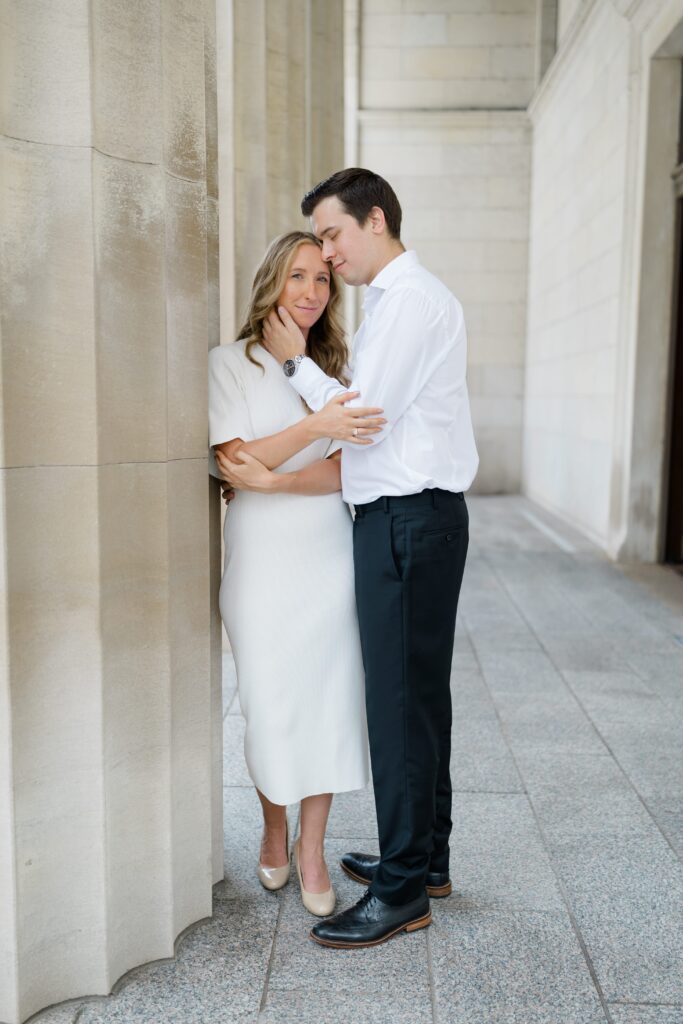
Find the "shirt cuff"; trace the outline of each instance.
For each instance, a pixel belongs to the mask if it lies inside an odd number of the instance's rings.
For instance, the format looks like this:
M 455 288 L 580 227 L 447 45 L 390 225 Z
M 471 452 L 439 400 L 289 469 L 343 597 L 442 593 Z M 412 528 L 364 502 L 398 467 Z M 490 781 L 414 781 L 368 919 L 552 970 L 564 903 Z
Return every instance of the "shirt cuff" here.
M 288 378 L 290 384 L 315 412 L 317 411 L 315 402 L 316 394 L 320 394 L 320 389 L 329 383 L 329 378 L 310 357 L 305 356 L 299 364 L 297 371 L 292 377 Z

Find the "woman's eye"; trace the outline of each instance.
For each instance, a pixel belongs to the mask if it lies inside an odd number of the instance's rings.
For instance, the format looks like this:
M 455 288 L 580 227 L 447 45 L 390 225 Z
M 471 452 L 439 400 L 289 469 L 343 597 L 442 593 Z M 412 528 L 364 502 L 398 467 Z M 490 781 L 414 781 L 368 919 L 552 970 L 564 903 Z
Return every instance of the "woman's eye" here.
M 293 275 L 292 273 L 292 278 L 299 279 L 301 279 L 303 275 L 302 275 L 299 273 L 294 273 Z

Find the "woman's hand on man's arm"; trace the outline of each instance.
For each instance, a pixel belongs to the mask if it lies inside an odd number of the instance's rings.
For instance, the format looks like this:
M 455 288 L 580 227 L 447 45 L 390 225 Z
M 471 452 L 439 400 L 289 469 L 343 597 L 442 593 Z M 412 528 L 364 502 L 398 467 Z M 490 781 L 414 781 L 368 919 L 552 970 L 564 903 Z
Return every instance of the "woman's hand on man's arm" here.
M 314 425 L 315 435 L 320 438 L 328 438 L 353 443 L 359 445 L 368 445 L 373 443 L 370 435 L 380 432 L 386 420 L 381 418 L 382 408 L 370 408 L 350 407 L 345 404 L 359 396 L 359 392 L 346 392 L 332 398 L 321 410 L 309 417 L 309 422 Z

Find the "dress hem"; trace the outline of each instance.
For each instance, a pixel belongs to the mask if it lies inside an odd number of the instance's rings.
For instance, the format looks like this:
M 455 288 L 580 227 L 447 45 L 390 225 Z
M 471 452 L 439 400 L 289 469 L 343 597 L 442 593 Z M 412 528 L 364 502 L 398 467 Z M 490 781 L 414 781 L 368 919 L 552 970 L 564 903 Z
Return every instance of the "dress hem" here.
M 345 785 L 341 788 L 331 789 L 317 788 L 313 791 L 306 791 L 302 795 L 290 796 L 288 793 L 288 799 L 276 799 L 254 780 L 250 772 L 250 776 L 254 785 L 271 803 L 282 806 L 286 806 L 297 803 L 308 797 L 330 793 L 334 796 L 344 793 L 358 791 L 366 788 L 370 781 L 370 774 L 369 771 L 365 777 L 365 782 L 354 785 Z

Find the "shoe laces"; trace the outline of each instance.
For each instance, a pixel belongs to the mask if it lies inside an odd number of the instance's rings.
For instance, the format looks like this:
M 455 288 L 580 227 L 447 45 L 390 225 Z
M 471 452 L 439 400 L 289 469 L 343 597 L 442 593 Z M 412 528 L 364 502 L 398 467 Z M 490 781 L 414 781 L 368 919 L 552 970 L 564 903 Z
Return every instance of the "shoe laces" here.
M 373 899 L 373 895 L 368 888 L 363 895 L 362 895 L 357 904 L 357 908 L 364 910 Z

